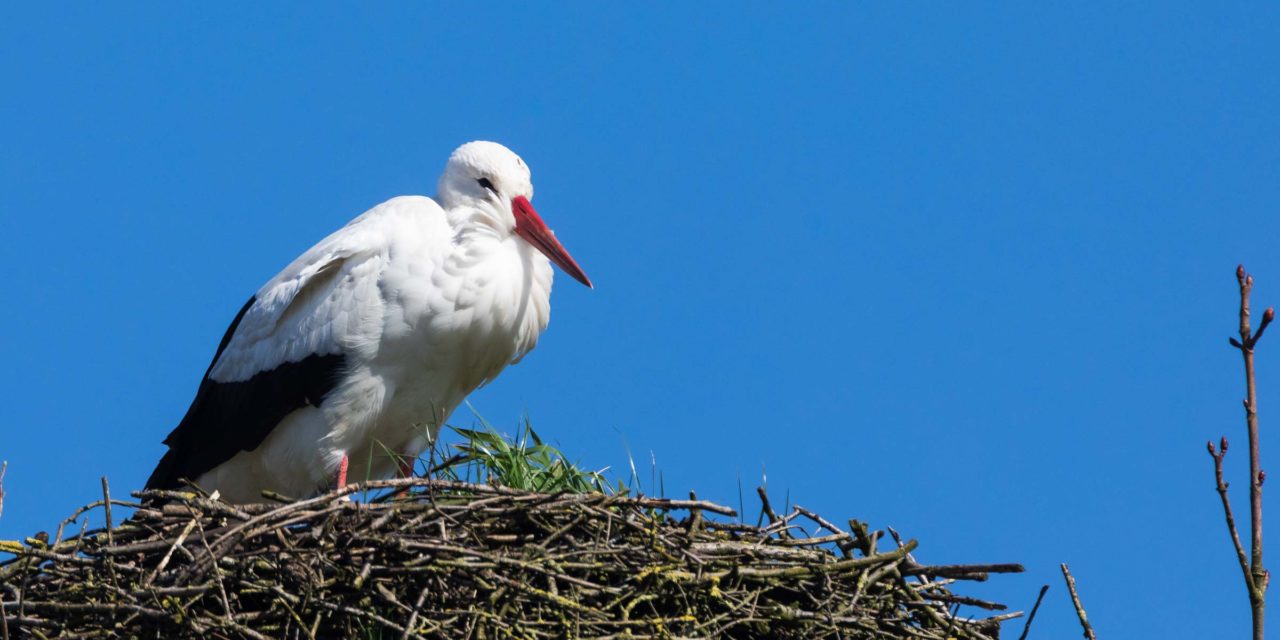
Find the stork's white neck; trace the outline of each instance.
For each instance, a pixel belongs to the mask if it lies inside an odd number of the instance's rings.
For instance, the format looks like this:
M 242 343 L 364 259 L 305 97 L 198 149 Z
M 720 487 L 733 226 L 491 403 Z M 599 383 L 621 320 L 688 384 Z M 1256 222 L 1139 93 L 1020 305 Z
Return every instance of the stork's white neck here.
M 494 348 L 504 345 L 509 351 L 514 344 L 515 349 L 504 354 L 492 354 L 504 364 L 517 361 L 535 346 L 539 336 L 549 323 L 549 300 L 554 272 L 548 259 L 523 239 L 495 223 L 491 214 L 480 207 L 459 207 L 449 211 L 454 232 L 454 249 L 445 266 L 446 271 L 462 277 L 467 298 L 475 302 L 474 314 L 486 320 L 474 324 L 480 331 L 475 335 L 480 351 L 488 350 L 487 342 L 492 339 Z
M 442 201 L 450 227 L 454 230 L 454 240 L 455 244 L 491 239 L 501 241 L 511 237 L 514 225 L 509 212 L 505 217 L 496 205 L 489 201 L 479 201 L 467 199 L 467 201 L 450 205 Z

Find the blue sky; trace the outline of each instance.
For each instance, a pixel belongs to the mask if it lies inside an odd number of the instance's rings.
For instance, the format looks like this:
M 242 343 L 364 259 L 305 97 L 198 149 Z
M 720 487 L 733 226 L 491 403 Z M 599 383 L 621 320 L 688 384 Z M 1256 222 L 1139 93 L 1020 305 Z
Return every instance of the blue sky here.
M 182 415 L 223 329 L 248 295 L 303 249 L 369 207 L 395 194 L 430 193 L 448 152 L 467 139 L 497 139 L 532 165 L 539 209 L 598 286 L 591 292 L 559 276 L 551 326 L 534 354 L 471 399 L 489 420 L 511 429 L 526 410 L 542 433 L 590 466 L 626 468 L 628 446 L 646 477 L 652 455 L 669 491 L 737 504 L 739 478 L 749 492 L 765 472 L 772 492 L 838 519 L 855 517 L 920 538 L 923 562 L 1023 561 L 1029 571 L 966 590 L 1028 609 L 1040 584 L 1052 584 L 1032 637 L 1073 637 L 1078 631 L 1056 564 L 1070 562 L 1100 637 L 1194 638 L 1245 634 L 1249 613 L 1217 503 L 1204 441 L 1225 433 L 1237 443 L 1227 461 L 1238 511 L 1246 509 L 1240 358 L 1225 342 L 1234 325 L 1234 265 L 1243 261 L 1257 276 L 1257 304 L 1280 303 L 1280 74 L 1280 7 L 1261 4 L 935 4 L 700 5 L 649 12 L 613 4 L 402 5 L 221 7 L 135 3 L 53 9 L 9 6 L 0 25 L 0 209 L 4 220 L 0 457 L 10 461 L 0 539 L 45 529 L 96 494 L 102 474 L 120 491 L 141 485 L 162 452 L 160 441 Z M 1258 357 L 1263 433 L 1280 420 L 1280 343 L 1262 345 Z M 1280 439 L 1269 437 L 1263 459 L 1280 456 Z

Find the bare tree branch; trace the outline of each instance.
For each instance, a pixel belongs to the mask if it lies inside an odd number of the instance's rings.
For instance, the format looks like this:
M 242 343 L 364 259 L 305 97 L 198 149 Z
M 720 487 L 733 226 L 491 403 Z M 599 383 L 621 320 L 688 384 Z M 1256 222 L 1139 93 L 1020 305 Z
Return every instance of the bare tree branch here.
M 1256 382 L 1254 352 L 1256 345 L 1276 315 L 1272 307 L 1266 310 L 1256 333 L 1252 332 L 1250 302 L 1253 279 L 1240 264 L 1236 272 L 1240 298 L 1239 315 L 1239 339 L 1230 338 L 1229 342 L 1242 353 L 1246 382 L 1246 397 L 1243 402 L 1245 412 L 1249 446 L 1250 514 L 1250 552 L 1246 558 L 1226 492 L 1227 485 L 1223 479 L 1223 461 L 1226 451 L 1226 438 L 1221 439 L 1221 451 L 1215 452 L 1211 442 L 1208 451 L 1214 459 L 1216 485 L 1223 503 L 1228 529 L 1242 569 L 1251 607 L 1254 640 L 1264 640 L 1265 594 L 1269 581 L 1269 574 L 1263 563 L 1262 510 L 1262 488 L 1266 476 L 1260 465 L 1260 445 L 1258 424 Z
M 1220 442 L 1220 448 L 1216 451 L 1211 440 L 1207 444 L 1208 452 L 1214 460 L 1216 487 L 1222 501 L 1228 530 L 1234 546 L 1247 588 L 1251 592 L 1255 589 L 1249 567 L 1249 561 L 1239 536 L 1227 491 L 1229 485 L 1223 480 L 1223 460 L 1228 448 L 1228 441 L 1224 436 Z

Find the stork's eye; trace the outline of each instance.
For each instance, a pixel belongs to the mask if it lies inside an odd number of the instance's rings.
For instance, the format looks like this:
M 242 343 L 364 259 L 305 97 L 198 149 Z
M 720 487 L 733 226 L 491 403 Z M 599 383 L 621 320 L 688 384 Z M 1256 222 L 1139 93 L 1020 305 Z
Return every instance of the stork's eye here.
M 483 187 L 487 189 L 497 195 L 498 192 L 492 182 L 486 177 L 477 178 L 477 182 Z

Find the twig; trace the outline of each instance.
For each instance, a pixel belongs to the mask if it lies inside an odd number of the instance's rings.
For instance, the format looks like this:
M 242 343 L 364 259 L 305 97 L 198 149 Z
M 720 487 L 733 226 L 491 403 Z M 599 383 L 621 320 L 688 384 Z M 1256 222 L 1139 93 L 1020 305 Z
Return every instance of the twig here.
M 7 470 L 7 460 L 0 463 L 0 515 L 3 515 L 4 496 L 5 497 L 3 486 L 4 477 Z
M 1216 451 L 1211 440 L 1207 444 L 1207 449 L 1214 461 L 1214 467 L 1216 487 L 1222 502 L 1227 526 L 1247 588 L 1251 594 L 1255 589 L 1253 577 L 1249 569 L 1249 561 L 1239 536 L 1227 490 L 1229 485 L 1223 478 L 1223 460 L 1228 449 L 1228 440 L 1223 436 L 1220 441 L 1220 447 Z
M 1265 596 L 1269 581 L 1269 574 L 1263 563 L 1262 510 L 1262 488 L 1266 476 L 1260 465 L 1260 443 L 1258 427 L 1256 381 L 1254 361 L 1254 352 L 1256 345 L 1276 315 L 1273 307 L 1265 311 L 1256 333 L 1252 332 L 1250 321 L 1250 301 L 1253 279 L 1240 264 L 1236 271 L 1240 297 L 1239 316 L 1239 339 L 1229 337 L 1229 342 L 1241 352 L 1246 377 L 1246 397 L 1243 402 L 1249 443 L 1250 515 L 1251 550 L 1247 557 L 1240 538 L 1227 494 L 1227 484 L 1223 479 L 1223 462 L 1227 449 L 1227 439 L 1222 437 L 1220 451 L 1215 451 L 1211 441 L 1207 449 L 1213 458 L 1216 487 L 1222 500 L 1227 527 L 1241 567 L 1251 607 L 1253 640 L 1264 640 Z
M 192 518 L 188 523 L 156 566 L 143 582 L 142 586 L 147 586 L 154 582 L 156 576 L 166 568 L 170 561 L 175 550 L 183 544 L 188 536 L 195 527 L 199 520 L 197 515 L 193 514 Z
M 1038 611 L 1040 605 L 1049 588 L 1048 584 L 1041 587 L 1037 598 L 1029 614 L 1021 634 L 1018 640 L 1026 640 L 1032 623 Z
M 946 577 L 967 576 L 990 573 L 1020 573 L 1026 570 L 1023 565 L 1015 563 L 1002 563 L 1000 564 L 949 565 L 930 566 L 911 564 L 903 568 L 903 575 L 926 575 L 934 577 Z
M 110 494 L 108 481 L 106 476 L 102 476 L 101 482 L 104 499 L 104 505 L 106 528 L 106 533 L 108 545 L 113 545 L 113 525 Z
M 1076 590 L 1075 581 L 1068 568 L 1067 564 L 1063 563 L 1060 566 L 1063 574 L 1078 618 L 1083 629 L 1084 637 L 1090 640 L 1097 640 L 1096 636 L 1087 618 L 1086 612 L 1083 606 Z
M 413 632 L 419 613 L 428 593 L 429 586 L 421 591 L 410 616 L 405 626 L 405 631 L 401 636 L 401 640 L 408 640 Z
M 694 508 L 690 510 L 687 527 L 689 531 L 697 531 L 703 527 L 703 516 L 701 510 Z M 689 495 L 690 500 L 697 501 L 698 499 L 695 491 L 690 490 Z M 558 531 L 552 535 L 557 537 L 562 534 Z
M 769 501 L 765 487 L 761 486 L 756 489 L 762 505 L 762 511 L 767 518 L 770 524 L 776 523 L 780 518 L 776 512 L 773 509 Z
M 108 480 L 106 476 L 102 476 L 101 480 L 105 518 L 107 543 L 108 547 L 114 546 L 113 529 L 113 522 L 111 506 L 111 501 Z M 107 557 L 107 574 L 113 586 L 117 584 L 117 579 L 116 564 L 114 559 Z

